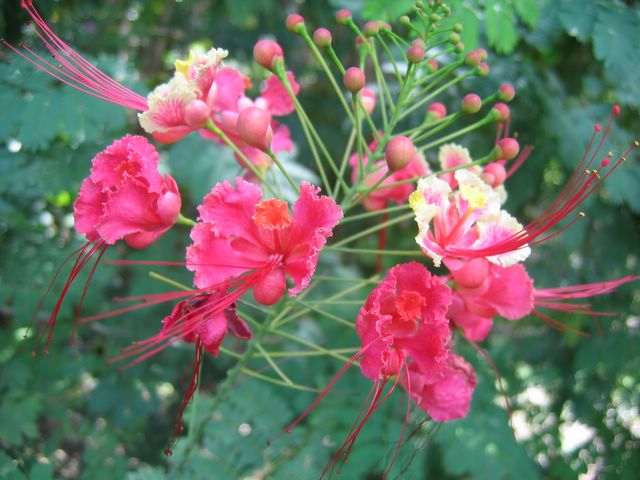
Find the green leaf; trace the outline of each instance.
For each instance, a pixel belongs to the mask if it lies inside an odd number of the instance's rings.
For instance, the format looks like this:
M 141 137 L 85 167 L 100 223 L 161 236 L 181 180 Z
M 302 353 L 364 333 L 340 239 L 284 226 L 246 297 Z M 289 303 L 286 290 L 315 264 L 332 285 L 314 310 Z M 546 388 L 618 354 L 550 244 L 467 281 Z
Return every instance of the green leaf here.
M 374 20 L 395 21 L 400 16 L 409 12 L 414 4 L 414 0 L 396 0 L 392 2 L 385 0 L 370 0 L 366 2 L 362 12 L 365 18 Z
M 488 0 L 485 9 L 487 34 L 489 43 L 498 53 L 507 54 L 513 52 L 518 40 L 515 28 L 515 20 L 511 4 L 504 0 Z
M 640 30 L 640 9 L 630 7 L 616 1 L 611 1 L 606 4 L 604 8 L 599 9 L 593 31 L 593 46 L 595 58 L 604 63 L 606 77 L 610 84 L 614 86 L 621 102 L 640 108 L 640 84 L 638 80 L 640 76 L 640 51 L 637 40 Z
M 538 20 L 540 3 L 538 0 L 513 0 L 514 7 L 518 15 L 526 25 L 533 29 L 536 25 Z
M 598 2 L 592 2 L 596 5 L 590 5 L 590 8 L 585 8 L 584 2 L 573 0 L 558 0 L 548 11 L 554 12 L 569 35 L 576 38 L 581 42 L 587 42 L 590 38 L 599 8 Z
M 459 23 L 464 27 L 460 35 L 466 51 L 472 50 L 478 47 L 479 39 L 480 15 L 478 9 L 472 5 L 468 5 L 460 0 L 458 0 L 454 3 L 452 3 L 452 16 L 447 21 L 447 23 Z

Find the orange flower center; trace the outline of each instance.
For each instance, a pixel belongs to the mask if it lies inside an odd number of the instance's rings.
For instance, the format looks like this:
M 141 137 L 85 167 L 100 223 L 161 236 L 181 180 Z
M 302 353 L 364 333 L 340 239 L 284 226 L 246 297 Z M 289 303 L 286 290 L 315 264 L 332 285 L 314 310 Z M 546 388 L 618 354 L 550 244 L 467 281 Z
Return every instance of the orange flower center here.
M 289 214 L 288 205 L 285 201 L 274 199 L 267 199 L 256 205 L 256 212 L 252 219 L 259 227 L 271 230 L 282 229 L 289 227 L 294 222 Z

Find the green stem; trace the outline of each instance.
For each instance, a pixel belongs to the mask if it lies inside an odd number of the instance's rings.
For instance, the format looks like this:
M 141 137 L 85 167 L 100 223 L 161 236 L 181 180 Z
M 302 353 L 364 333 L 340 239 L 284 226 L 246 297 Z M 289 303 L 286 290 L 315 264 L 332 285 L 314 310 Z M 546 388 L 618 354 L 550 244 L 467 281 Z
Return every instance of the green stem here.
M 294 382 L 291 381 L 288 377 L 278 366 L 268 353 L 262 346 L 261 344 L 257 343 L 256 348 L 261 352 L 263 356 L 272 368 L 280 378 L 284 381 L 287 386 L 291 386 Z
M 210 119 L 205 126 L 205 128 L 221 138 L 241 160 L 246 168 L 250 170 L 265 186 L 273 195 L 276 195 L 270 184 L 267 182 L 263 172 L 254 165 L 251 162 L 246 156 L 226 134 L 223 130 L 216 126 Z
M 479 128 L 495 120 L 494 116 L 491 113 L 485 117 L 477 122 L 443 137 L 424 145 L 417 148 L 420 152 L 424 152 L 436 146 L 440 145 L 449 141 Z M 468 164 L 462 166 L 467 167 L 470 165 Z
M 192 227 L 197 223 L 195 221 L 185 216 L 181 213 L 180 212 L 175 222 L 177 224 Z
M 319 308 L 314 304 L 318 303 L 322 305 L 326 303 L 326 301 L 306 302 L 296 299 L 294 299 L 295 302 L 311 310 L 337 322 L 348 327 L 353 328 L 354 326 L 353 322 L 350 322 L 336 315 Z M 336 299 L 331 303 L 337 304 Z M 364 302 L 360 300 L 359 304 L 363 304 Z
M 329 246 L 324 248 L 327 249 L 325 250 L 347 253 L 378 255 L 398 256 L 421 257 L 425 255 L 422 251 L 413 251 L 395 250 L 363 249 L 357 248 L 335 247 Z
M 475 70 L 471 70 L 451 80 L 432 92 L 431 94 L 421 98 L 420 100 L 416 102 L 401 115 L 400 120 L 404 118 L 414 111 L 430 101 L 442 92 L 447 90 L 452 86 L 462 81 L 466 78 L 475 74 L 476 72 Z
M 357 233 L 346 238 L 332 245 L 334 249 L 337 247 L 350 243 L 358 239 L 371 234 L 388 227 L 404 221 L 414 217 L 414 213 L 411 212 L 404 215 L 401 215 L 393 219 L 381 223 Z
M 274 153 L 270 149 L 266 151 L 266 152 L 273 161 L 289 183 L 297 194 L 300 192 L 299 187 L 290 176 L 282 164 Z
M 348 223 L 377 216 L 382 215 L 386 213 L 393 213 L 397 211 L 407 210 L 411 208 L 406 204 L 396 206 L 365 213 L 355 215 L 351 215 L 344 218 L 341 222 L 342 225 Z
M 150 271 L 148 274 L 150 277 L 160 281 L 177 288 L 181 290 L 189 291 L 193 289 L 189 287 L 176 281 L 153 271 Z

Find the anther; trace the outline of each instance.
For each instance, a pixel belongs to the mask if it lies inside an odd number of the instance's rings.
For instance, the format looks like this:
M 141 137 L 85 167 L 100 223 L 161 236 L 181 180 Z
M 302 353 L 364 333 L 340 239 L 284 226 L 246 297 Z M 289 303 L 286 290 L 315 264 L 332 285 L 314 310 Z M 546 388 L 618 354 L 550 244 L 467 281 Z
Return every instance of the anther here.
M 579 211 L 579 216 L 584 218 L 585 216 L 586 218 L 586 214 L 585 213 L 581 211 L 580 213 Z

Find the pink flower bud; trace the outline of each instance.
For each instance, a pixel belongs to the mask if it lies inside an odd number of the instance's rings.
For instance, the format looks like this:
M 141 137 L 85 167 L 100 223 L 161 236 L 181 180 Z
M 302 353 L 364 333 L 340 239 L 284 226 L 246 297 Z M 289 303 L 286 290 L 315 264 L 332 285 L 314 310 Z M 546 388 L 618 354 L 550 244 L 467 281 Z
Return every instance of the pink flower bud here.
M 286 19 L 286 25 L 287 29 L 293 33 L 301 33 L 305 27 L 304 18 L 300 14 L 296 13 L 291 13 L 293 14 L 288 15 Z
M 477 70 L 477 72 L 480 77 L 485 77 L 489 74 L 490 70 L 490 68 L 488 64 L 484 62 L 482 62 L 478 65 Z
M 272 129 L 270 123 L 270 116 L 268 112 L 256 107 L 249 107 L 242 111 L 238 117 L 237 124 L 237 128 L 240 136 L 244 142 L 251 146 L 263 151 L 267 150 L 270 146 L 273 135 Z
M 614 116 L 618 116 L 620 113 L 620 109 L 619 105 L 615 104 L 614 106 L 613 104 L 613 114 Z
M 327 47 L 331 45 L 332 41 L 332 37 L 331 33 L 327 28 L 320 28 L 316 29 L 313 35 L 313 40 L 315 44 L 319 47 Z
M 467 94 L 463 99 L 462 106 L 462 110 L 464 113 L 471 114 L 477 113 L 482 107 L 482 99 L 476 94 Z
M 376 103 L 376 96 L 374 91 L 368 87 L 364 87 L 360 92 L 360 102 L 364 110 L 370 115 L 374 111 Z
M 284 293 L 286 289 L 286 276 L 283 268 L 279 267 L 269 272 L 256 283 L 253 289 L 253 295 L 255 300 L 260 304 L 269 306 L 277 303 Z
M 515 90 L 513 86 L 510 84 L 506 83 L 501 85 L 500 85 L 498 93 L 499 99 L 503 101 L 508 102 L 512 100 L 515 96 Z
M 156 207 L 158 215 L 164 224 L 170 225 L 174 224 L 179 214 L 181 206 L 181 199 L 179 195 L 171 191 L 167 191 L 158 198 Z
M 426 45 L 423 39 L 419 37 L 417 38 L 415 38 L 411 43 L 412 46 L 417 45 L 423 47 L 421 48 L 426 48 Z
M 411 63 L 418 63 L 423 60 L 425 55 L 425 51 L 424 47 L 418 44 L 414 44 L 407 51 L 407 60 Z
M 260 65 L 269 70 L 273 70 L 276 60 L 283 59 L 283 51 L 279 44 L 271 40 L 260 40 L 255 44 L 253 51 L 254 60 Z
M 493 162 L 486 165 L 483 170 L 482 177 L 484 181 L 492 187 L 496 187 L 502 184 L 506 178 L 506 171 L 504 167 L 501 163 L 497 162 Z
M 210 110 L 208 106 L 204 101 L 196 99 L 186 106 L 185 111 L 185 120 L 187 125 L 193 127 L 199 128 L 204 126 L 208 121 L 210 117 Z
M 360 68 L 356 67 L 351 67 L 347 69 L 343 77 L 343 82 L 345 87 L 352 93 L 356 93 L 363 88 L 366 81 L 365 74 Z
M 502 122 L 508 120 L 510 117 L 510 109 L 506 104 L 502 103 L 497 103 L 493 106 L 492 111 L 495 119 Z
M 479 48 L 475 50 L 473 50 L 466 54 L 465 59 L 465 64 L 474 67 L 479 65 L 482 61 L 482 55 Z
M 454 278 L 461 287 L 468 288 L 476 288 L 482 285 L 487 277 L 489 270 L 488 261 L 483 258 L 476 258 L 471 260 L 461 268 L 452 272 Z
M 447 115 L 447 110 L 444 104 L 439 102 L 434 102 L 429 105 L 427 109 L 428 114 L 433 118 L 439 120 L 443 118 Z
M 388 142 L 385 153 L 385 160 L 390 171 L 397 171 L 407 166 L 411 161 L 415 152 L 415 148 L 411 139 L 405 136 L 395 136 Z
M 518 154 L 519 150 L 519 144 L 517 140 L 513 138 L 503 138 L 497 142 L 497 146 L 501 153 L 500 158 L 502 159 L 509 160 L 513 158 Z
M 428 61 L 427 64 L 429 68 L 429 72 L 432 73 L 438 70 L 439 66 L 437 61 L 433 59 L 432 59 Z
M 349 10 L 345 9 L 340 9 L 336 14 L 336 19 L 337 23 L 344 25 L 346 25 L 352 18 L 352 14 Z
M 364 24 L 363 31 L 366 36 L 370 36 L 370 37 L 378 35 L 381 27 L 382 26 L 382 22 L 378 21 L 369 21 Z

